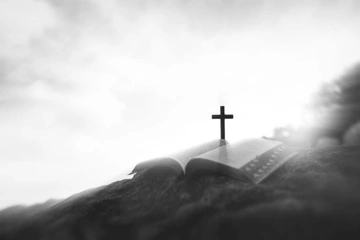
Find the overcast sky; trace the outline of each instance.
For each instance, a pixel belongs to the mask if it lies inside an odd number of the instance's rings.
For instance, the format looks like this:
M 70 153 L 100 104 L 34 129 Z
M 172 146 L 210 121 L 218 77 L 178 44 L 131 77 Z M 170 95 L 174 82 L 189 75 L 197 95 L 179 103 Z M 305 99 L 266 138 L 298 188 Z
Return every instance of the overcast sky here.
M 17 203 L 33 203 L 52 198 L 63 198 L 77 192 L 121 177 L 138 162 L 202 142 L 219 138 L 219 122 L 211 119 L 211 114 L 219 113 L 219 104 L 225 104 L 227 112 L 235 115 L 235 119 L 227 121 L 227 135 L 231 142 L 250 136 L 271 136 L 272 127 L 288 124 L 301 124 L 303 105 L 321 82 L 332 80 L 359 59 L 360 47 L 360 2 L 356 0 L 301 1 L 279 0 L 238 0 L 172 0 L 0 0 L 0 208 Z

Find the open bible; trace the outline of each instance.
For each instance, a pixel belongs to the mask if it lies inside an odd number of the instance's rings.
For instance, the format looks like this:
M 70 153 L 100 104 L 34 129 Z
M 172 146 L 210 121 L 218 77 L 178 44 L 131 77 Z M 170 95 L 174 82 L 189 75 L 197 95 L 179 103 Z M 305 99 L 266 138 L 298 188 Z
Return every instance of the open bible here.
M 235 178 L 242 179 L 247 178 L 254 183 L 259 183 L 277 169 L 288 160 L 296 155 L 298 151 L 296 148 L 286 145 L 281 142 L 262 138 L 256 138 L 254 139 L 247 139 L 234 143 L 228 143 L 227 141 L 220 139 L 196 146 L 177 153 L 171 154 L 167 157 L 154 159 L 139 163 L 130 174 L 138 173 L 146 169 L 160 165 L 172 168 L 176 173 L 188 175 L 201 171 L 212 171 L 221 173 Z

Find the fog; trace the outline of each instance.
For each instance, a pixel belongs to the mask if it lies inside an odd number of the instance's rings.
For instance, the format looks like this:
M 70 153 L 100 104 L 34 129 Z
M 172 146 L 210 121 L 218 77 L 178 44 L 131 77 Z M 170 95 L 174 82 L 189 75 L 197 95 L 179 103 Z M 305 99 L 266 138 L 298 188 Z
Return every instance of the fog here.
M 137 162 L 158 156 L 219 137 L 219 122 L 211 119 L 211 114 L 218 114 L 220 104 L 225 104 L 227 113 L 234 114 L 235 119 L 227 121 L 227 140 L 234 141 L 251 136 L 270 136 L 274 127 L 288 124 L 295 125 L 304 124 L 304 106 L 321 82 L 333 80 L 358 59 L 360 34 L 358 13 L 360 5 L 357 1 L 236 1 L 204 0 L 186 1 L 106 0 L 1 0 L 0 6 L 0 208 L 17 203 L 29 204 L 52 198 L 63 198 L 82 190 L 123 178 Z

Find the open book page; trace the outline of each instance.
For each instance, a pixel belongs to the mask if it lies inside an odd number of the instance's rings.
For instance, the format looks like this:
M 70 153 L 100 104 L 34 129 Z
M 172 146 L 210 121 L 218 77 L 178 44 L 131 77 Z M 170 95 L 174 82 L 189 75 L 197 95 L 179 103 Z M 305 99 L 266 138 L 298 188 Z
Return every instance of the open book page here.
M 168 157 L 173 159 L 177 161 L 181 166 L 184 172 L 185 172 L 185 168 L 188 162 L 195 157 L 202 154 L 215 149 L 218 148 L 222 147 L 226 145 L 227 141 L 222 139 L 219 139 L 201 144 L 188 149 L 183 150 L 172 154 L 169 154 Z
M 224 146 L 205 153 L 201 155 L 196 157 L 197 158 L 205 159 L 223 164 L 228 166 L 234 168 L 238 169 L 257 157 L 257 156 L 262 154 L 273 148 L 278 145 L 281 145 L 282 143 L 278 141 L 268 140 L 260 138 L 255 139 L 246 139 L 242 141 L 232 144 L 228 144 Z
M 166 167 L 170 168 L 174 170 L 178 173 L 184 172 L 181 165 L 176 161 L 174 159 L 163 157 L 159 158 L 151 159 L 150 160 L 144 161 L 137 164 L 129 175 L 133 174 L 138 173 L 144 170 L 149 169 L 153 167 L 158 166 Z
M 187 164 L 191 159 L 208 151 L 224 146 L 227 142 L 224 140 L 219 139 L 208 142 L 180 151 L 167 155 L 167 157 L 164 157 L 152 159 L 138 163 L 130 174 L 137 173 L 155 166 L 162 166 L 169 167 L 175 170 L 179 173 L 182 171 L 182 173 L 185 173 L 185 168 Z

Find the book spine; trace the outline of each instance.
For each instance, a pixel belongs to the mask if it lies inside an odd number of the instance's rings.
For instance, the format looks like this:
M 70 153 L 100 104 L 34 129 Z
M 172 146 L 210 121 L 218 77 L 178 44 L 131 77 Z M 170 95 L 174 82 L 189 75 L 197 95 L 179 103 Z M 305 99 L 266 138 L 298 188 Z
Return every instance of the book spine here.
M 282 165 L 287 161 L 292 158 L 299 153 L 295 148 L 291 147 L 281 144 L 258 156 L 240 168 L 240 171 L 246 176 L 254 183 L 257 184 L 261 182 Z

